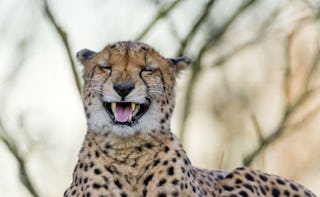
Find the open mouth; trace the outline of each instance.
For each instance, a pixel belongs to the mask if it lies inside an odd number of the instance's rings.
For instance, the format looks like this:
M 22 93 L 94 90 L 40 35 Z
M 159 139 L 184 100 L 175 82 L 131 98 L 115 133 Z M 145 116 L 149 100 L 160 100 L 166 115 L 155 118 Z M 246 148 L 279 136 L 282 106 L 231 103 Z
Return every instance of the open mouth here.
M 108 114 L 115 124 L 119 124 L 124 125 L 131 126 L 137 122 L 137 120 L 141 118 L 148 109 L 150 104 L 150 100 L 149 101 L 148 98 L 146 103 L 123 102 L 103 102 L 103 105 Z

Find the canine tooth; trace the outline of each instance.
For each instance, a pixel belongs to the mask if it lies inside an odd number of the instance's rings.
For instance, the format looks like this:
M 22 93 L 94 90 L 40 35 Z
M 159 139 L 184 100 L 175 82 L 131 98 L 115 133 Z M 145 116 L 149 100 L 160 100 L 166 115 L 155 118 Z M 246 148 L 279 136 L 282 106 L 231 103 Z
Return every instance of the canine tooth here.
M 132 113 L 133 115 L 137 114 L 140 108 L 140 107 L 139 103 L 138 105 L 136 105 L 135 109 Z
M 111 105 L 112 111 L 115 112 L 116 106 L 116 102 L 112 102 Z
M 132 113 L 135 109 L 136 105 L 136 103 L 132 102 L 131 102 Z
M 132 115 L 131 113 L 128 119 L 128 122 L 131 122 L 132 120 Z

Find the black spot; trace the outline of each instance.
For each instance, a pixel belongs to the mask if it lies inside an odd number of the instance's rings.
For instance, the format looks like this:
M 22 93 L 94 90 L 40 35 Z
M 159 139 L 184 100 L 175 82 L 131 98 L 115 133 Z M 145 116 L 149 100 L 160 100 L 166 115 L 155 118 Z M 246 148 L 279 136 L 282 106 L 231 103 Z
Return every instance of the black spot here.
M 188 165 L 190 161 L 186 158 L 184 158 L 184 164 L 187 165 Z
M 233 178 L 233 174 L 229 174 L 224 178 L 231 179 Z
M 109 190 L 108 187 L 108 185 L 104 184 L 102 186 L 105 190 Z
M 218 175 L 218 179 L 223 179 L 224 177 L 222 175 Z
M 97 175 L 101 174 L 101 170 L 97 168 L 95 170 L 94 168 L 94 173 Z
M 143 191 L 143 196 L 146 197 L 147 191 L 145 188 Z
M 88 177 L 85 177 L 84 180 L 85 185 L 88 181 Z
M 180 152 L 176 150 L 177 151 L 175 151 L 178 158 L 182 157 L 181 156 Z
M 127 197 L 127 194 L 123 192 L 122 194 L 121 192 L 121 197 Z
M 261 180 L 266 182 L 268 180 L 267 176 L 263 175 L 259 175 L 259 177 Z
M 93 183 L 92 186 L 94 189 L 98 189 L 101 188 L 101 185 L 97 183 Z
M 172 196 L 179 196 L 179 192 L 175 191 L 173 191 L 172 194 Z
M 158 184 L 158 186 L 161 186 L 165 184 L 166 183 L 166 179 L 161 179 Z
M 291 183 L 290 186 L 293 190 L 298 191 L 298 188 L 295 184 Z
M 234 190 L 234 188 L 230 186 L 226 185 L 224 185 L 223 188 L 225 190 L 230 191 Z
M 304 191 L 305 195 L 309 197 L 311 197 L 311 193 L 307 191 Z
M 142 147 L 140 146 L 134 148 L 136 149 L 136 150 L 140 152 L 142 151 Z
M 164 150 L 167 154 L 170 149 L 168 146 L 167 146 L 166 147 L 165 145 Z
M 98 159 L 100 156 L 100 155 L 98 151 L 95 151 L 95 155 Z
M 245 176 L 249 181 L 254 181 L 254 180 L 253 176 L 248 173 L 246 173 Z
M 171 183 L 174 185 L 177 185 L 179 181 L 177 179 L 174 179 L 174 181 L 173 179 Z
M 160 160 L 158 159 L 154 161 L 154 167 L 158 165 L 160 162 Z
M 242 180 L 240 179 L 236 179 L 235 183 L 237 184 L 241 184 L 242 182 Z
M 265 196 L 266 194 L 266 192 L 264 188 L 260 185 L 259 188 L 260 186 L 260 190 Z
M 290 192 L 287 190 L 284 191 L 285 196 L 290 196 Z
M 172 166 L 167 169 L 167 174 L 171 176 L 174 175 L 174 166 L 173 168 Z
M 248 192 L 242 191 L 240 191 L 239 194 L 244 197 L 249 197 L 247 193 Z
M 112 169 L 110 167 L 106 166 L 105 165 L 105 169 L 110 173 L 113 174 L 114 173 Z
M 120 180 L 115 180 L 114 182 L 116 186 L 120 189 L 122 189 L 122 184 L 118 181 Z
M 169 113 L 166 113 L 165 116 L 166 119 L 170 118 L 169 117 Z
M 158 194 L 158 197 L 167 197 L 166 193 L 162 192 Z
M 272 190 L 272 196 L 275 197 L 279 197 L 280 193 L 278 189 L 274 188 Z
M 149 149 L 152 148 L 152 144 L 148 143 L 147 144 L 146 142 L 145 147 Z
M 153 174 L 150 174 L 150 175 L 146 177 L 144 181 L 144 185 L 146 185 L 147 186 L 152 179 L 153 178 Z
M 254 191 L 251 185 L 244 183 L 246 184 L 243 184 L 244 187 L 248 189 L 252 192 L 254 192 Z

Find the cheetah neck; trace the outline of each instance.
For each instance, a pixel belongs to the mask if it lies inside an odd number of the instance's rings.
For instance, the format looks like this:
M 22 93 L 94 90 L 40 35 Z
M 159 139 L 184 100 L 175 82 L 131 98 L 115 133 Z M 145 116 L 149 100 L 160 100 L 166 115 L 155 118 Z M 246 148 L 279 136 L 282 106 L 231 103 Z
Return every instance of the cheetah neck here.
M 128 138 L 121 137 L 110 134 L 109 135 L 96 133 L 97 132 L 88 131 L 82 148 L 79 155 L 79 161 L 88 167 L 88 173 L 90 170 L 90 165 L 98 165 L 102 168 L 106 169 L 110 172 L 114 172 L 124 177 L 131 182 L 132 187 L 137 184 L 141 177 L 145 176 L 149 168 L 152 168 L 159 163 L 155 163 L 156 158 L 160 158 L 164 161 L 170 161 L 174 157 L 178 158 L 174 162 L 186 165 L 191 164 L 178 139 L 170 132 L 163 132 L 156 134 L 137 134 Z

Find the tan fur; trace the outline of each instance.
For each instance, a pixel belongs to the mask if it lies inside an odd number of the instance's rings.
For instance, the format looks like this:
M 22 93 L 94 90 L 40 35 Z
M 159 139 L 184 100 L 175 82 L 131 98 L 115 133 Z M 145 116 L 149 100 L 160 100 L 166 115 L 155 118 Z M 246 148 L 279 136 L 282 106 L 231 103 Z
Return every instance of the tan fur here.
M 170 131 L 170 119 L 174 106 L 174 90 L 176 75 L 191 62 L 186 58 L 171 60 L 163 57 L 151 47 L 142 43 L 132 42 L 119 42 L 109 45 L 97 54 L 86 51 L 82 51 L 78 56 L 79 60 L 84 64 L 84 76 L 85 82 L 84 86 L 83 99 L 88 122 L 88 131 L 79 154 L 79 159 L 74 171 L 72 183 L 63 196 L 68 197 L 75 196 L 138 197 L 149 196 L 153 197 L 182 196 L 232 196 L 316 196 L 302 186 L 286 179 L 245 168 L 239 168 L 229 173 L 225 171 L 211 171 L 197 168 L 192 166 L 180 142 Z M 150 109 L 132 126 L 115 125 L 102 107 L 102 102 L 111 102 L 120 100 L 112 85 L 118 82 L 131 82 L 135 84 L 134 89 L 124 98 L 129 102 L 144 102 L 147 98 L 151 99 Z

